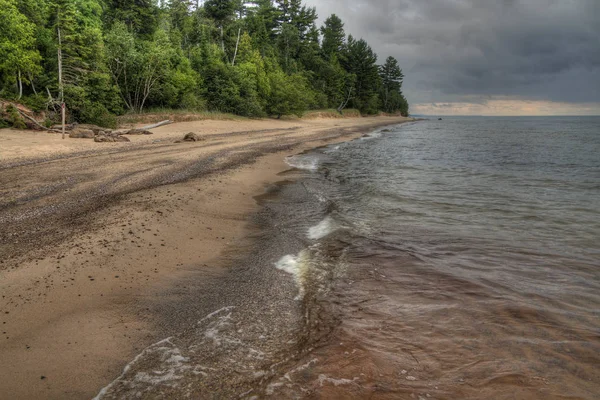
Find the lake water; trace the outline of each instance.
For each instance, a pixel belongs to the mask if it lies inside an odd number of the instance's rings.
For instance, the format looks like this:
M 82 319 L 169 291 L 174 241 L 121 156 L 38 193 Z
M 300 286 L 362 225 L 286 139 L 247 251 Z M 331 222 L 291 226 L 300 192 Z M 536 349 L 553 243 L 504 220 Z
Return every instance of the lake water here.
M 333 397 L 347 392 L 356 396 L 446 398 L 600 398 L 600 118 L 447 118 L 442 121 L 427 121 L 381 130 L 359 140 L 294 157 L 289 163 L 310 170 L 301 184 L 325 204 L 319 216 L 298 212 L 304 219 L 324 221 L 312 232 L 331 233 L 321 238 L 316 257 L 328 246 L 343 252 L 344 270 L 332 293 L 324 298 L 335 305 L 340 323 L 336 339 L 310 357 L 320 358 L 316 371 L 300 380 L 300 386 L 310 386 L 324 377 L 351 380 L 344 385 L 327 385 Z
M 224 301 L 175 345 L 172 339 L 148 350 L 146 366 L 136 366 L 106 392 L 107 397 L 141 393 L 152 397 L 264 398 L 477 399 L 600 399 L 600 118 L 554 118 L 450 118 L 391 126 L 350 142 L 321 148 L 286 159 L 293 169 L 282 176 L 283 182 L 263 199 L 252 256 L 237 258 L 231 273 L 254 281 L 261 290 L 248 291 L 244 302 Z M 222 388 L 197 382 L 226 382 Z M 210 352 L 210 369 L 203 355 Z

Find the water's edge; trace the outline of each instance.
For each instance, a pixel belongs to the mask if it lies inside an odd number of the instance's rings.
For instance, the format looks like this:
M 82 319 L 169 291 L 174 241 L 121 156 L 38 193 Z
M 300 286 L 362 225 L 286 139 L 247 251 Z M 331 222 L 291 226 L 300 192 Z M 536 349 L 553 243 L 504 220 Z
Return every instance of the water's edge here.
M 299 185 L 303 175 L 291 165 L 290 170 L 280 173 L 281 180 L 268 186 L 264 194 L 257 196 L 259 211 L 250 217 L 249 236 L 228 250 L 222 263 L 226 272 L 210 277 L 199 271 L 185 280 L 188 295 L 173 302 L 162 304 L 160 314 L 166 319 L 159 324 L 165 326 L 179 326 L 179 332 L 147 347 L 126 365 L 121 375 L 99 392 L 94 399 L 147 397 L 154 398 L 213 396 L 249 398 L 273 394 L 279 379 L 319 343 L 325 340 L 339 323 L 334 313 L 317 300 L 322 290 L 303 289 L 312 285 L 301 283 L 309 277 L 300 270 L 306 270 L 307 255 L 302 253 L 308 244 L 318 238 L 326 227 L 315 225 L 313 235 L 282 235 L 280 221 L 285 220 L 287 209 L 280 203 L 282 192 L 293 186 Z M 196 323 L 186 326 L 181 321 L 194 319 Z M 202 307 L 190 307 L 189 302 L 198 302 Z M 321 145 L 298 154 L 325 147 Z M 298 203 L 306 200 L 296 196 Z

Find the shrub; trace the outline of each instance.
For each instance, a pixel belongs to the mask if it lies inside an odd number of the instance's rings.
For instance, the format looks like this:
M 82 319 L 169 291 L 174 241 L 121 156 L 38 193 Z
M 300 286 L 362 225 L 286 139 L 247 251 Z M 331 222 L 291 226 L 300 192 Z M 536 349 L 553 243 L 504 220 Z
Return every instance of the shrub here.
M 27 127 L 22 117 L 19 113 L 17 109 L 10 103 L 6 108 L 6 113 L 5 122 L 10 126 L 17 129 L 26 129 Z
M 48 98 L 40 94 L 32 95 L 23 97 L 20 102 L 35 112 L 38 112 L 46 110 L 47 99 Z
M 81 115 L 82 122 L 88 123 L 108 128 L 115 129 L 117 128 L 117 117 L 106 109 L 106 107 L 101 104 L 97 103 L 91 103 L 82 110 Z

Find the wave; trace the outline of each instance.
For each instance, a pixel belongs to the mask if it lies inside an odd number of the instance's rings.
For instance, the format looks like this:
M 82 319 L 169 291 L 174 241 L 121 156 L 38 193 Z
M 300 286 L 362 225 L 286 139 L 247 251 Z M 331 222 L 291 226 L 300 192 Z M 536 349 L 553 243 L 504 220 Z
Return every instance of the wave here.
M 319 167 L 320 163 L 318 157 L 315 155 L 306 155 L 303 154 L 299 155 L 290 156 L 285 158 L 285 162 L 290 166 L 297 169 L 312 171 L 317 171 Z
M 334 232 L 338 227 L 336 223 L 331 216 L 327 216 L 326 218 L 316 225 L 309 228 L 307 232 L 307 237 L 312 240 L 317 240 L 325 237 Z

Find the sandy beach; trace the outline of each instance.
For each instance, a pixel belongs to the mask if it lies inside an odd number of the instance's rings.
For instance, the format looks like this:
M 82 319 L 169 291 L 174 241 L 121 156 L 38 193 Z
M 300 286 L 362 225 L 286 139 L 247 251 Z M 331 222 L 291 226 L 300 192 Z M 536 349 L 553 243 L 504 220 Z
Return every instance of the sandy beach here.
M 40 132 L 0 130 L 0 358 L 0 399 L 74 399 L 91 398 L 119 375 L 126 363 L 170 330 L 185 314 L 164 305 L 174 303 L 189 292 L 185 282 L 219 276 L 226 271 L 228 249 L 234 246 L 239 249 L 248 234 L 248 216 L 257 209 L 256 196 L 263 194 L 268 186 L 283 179 L 280 173 L 291 168 L 283 162 L 286 156 L 314 147 L 357 137 L 377 127 L 405 122 L 400 116 L 349 119 L 213 121 L 183 122 L 154 129 L 152 135 L 131 137 L 131 143 L 96 143 L 88 139 L 61 139 L 59 135 Z M 187 132 L 195 132 L 205 140 L 191 143 L 173 143 Z

